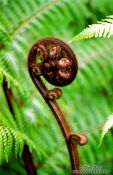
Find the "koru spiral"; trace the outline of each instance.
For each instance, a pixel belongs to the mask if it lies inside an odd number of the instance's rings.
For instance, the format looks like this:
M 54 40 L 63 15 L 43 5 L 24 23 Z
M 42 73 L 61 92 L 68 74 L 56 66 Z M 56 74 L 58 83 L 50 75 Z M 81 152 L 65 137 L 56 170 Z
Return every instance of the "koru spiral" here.
M 32 47 L 29 53 L 29 58 L 32 58 L 32 60 L 30 60 L 30 69 L 32 66 L 32 70 L 36 73 L 35 74 L 37 73 L 37 75 L 43 75 L 46 80 L 50 83 L 56 86 L 64 86 L 69 84 L 73 81 L 76 76 L 78 67 L 76 58 L 72 50 L 67 44 L 60 40 L 55 38 L 43 38 L 36 42 Z

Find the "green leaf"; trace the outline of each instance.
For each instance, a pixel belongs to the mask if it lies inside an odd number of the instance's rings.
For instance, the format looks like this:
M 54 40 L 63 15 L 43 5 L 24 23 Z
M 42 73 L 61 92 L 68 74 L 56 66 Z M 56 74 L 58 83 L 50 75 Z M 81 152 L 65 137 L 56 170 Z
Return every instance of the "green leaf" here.
M 105 133 L 106 135 L 108 131 L 113 125 L 113 113 L 108 119 L 104 126 L 103 126 L 100 140 L 99 146 L 99 148 L 102 143 L 103 139 L 105 135 Z
M 22 133 L 19 131 L 17 131 L 11 128 L 9 128 L 6 126 L 1 125 L 0 128 L 0 164 L 4 161 L 6 160 L 8 162 L 9 157 L 12 151 L 12 149 L 14 149 L 14 153 L 16 158 L 22 154 L 24 145 L 26 142 L 30 148 L 31 149 L 35 149 L 35 150 L 39 155 L 39 150 L 38 153 L 35 145 L 31 139 L 26 135 Z
M 102 20 L 102 22 L 99 22 L 96 24 L 89 25 L 89 27 L 85 29 L 79 34 L 69 41 L 69 43 L 71 43 L 76 40 L 82 40 L 91 38 L 96 37 L 94 38 L 102 37 L 107 38 L 105 37 L 110 38 L 113 34 L 113 15 L 109 16 L 108 15 L 107 19 Z

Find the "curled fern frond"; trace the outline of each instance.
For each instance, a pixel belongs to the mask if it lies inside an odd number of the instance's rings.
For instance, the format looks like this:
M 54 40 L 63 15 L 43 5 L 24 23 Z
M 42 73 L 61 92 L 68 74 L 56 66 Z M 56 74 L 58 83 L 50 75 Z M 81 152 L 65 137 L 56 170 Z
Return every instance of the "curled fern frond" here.
M 81 32 L 81 33 L 76 36 L 71 40 L 68 42 L 70 43 L 74 41 L 75 40 L 82 40 L 91 38 L 96 37 L 94 38 L 101 37 L 105 37 L 103 38 L 107 37 L 108 38 L 112 36 L 113 34 L 113 15 L 109 16 L 105 19 L 101 21 L 103 22 L 99 22 L 96 24 L 89 25 L 89 27 L 88 27 Z
M 103 127 L 100 140 L 99 146 L 100 146 L 102 142 L 105 135 L 108 131 L 113 125 L 113 113 L 108 119 L 107 121 Z
M 35 149 L 35 150 L 39 155 L 39 151 L 38 153 L 35 145 L 33 141 L 26 135 L 25 134 L 11 128 L 9 128 L 6 126 L 1 125 L 0 128 L 0 164 L 4 161 L 6 160 L 8 163 L 8 159 L 12 151 L 13 148 L 15 156 L 15 157 L 20 156 L 21 156 L 21 155 L 23 151 L 24 144 L 28 144 L 29 148 L 31 149 L 29 150 Z

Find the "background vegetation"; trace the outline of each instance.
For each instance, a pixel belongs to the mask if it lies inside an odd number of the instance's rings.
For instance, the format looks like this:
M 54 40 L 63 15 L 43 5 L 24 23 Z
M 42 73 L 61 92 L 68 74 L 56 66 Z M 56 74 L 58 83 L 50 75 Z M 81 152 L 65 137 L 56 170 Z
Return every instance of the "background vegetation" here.
M 6 130 L 11 129 L 15 132 L 19 132 L 19 135 L 24 134 L 33 140 L 33 144 L 29 143 L 29 145 L 35 145 L 37 147 L 36 154 L 34 150 L 32 151 L 38 174 L 41 175 L 45 174 L 48 175 L 66 175 L 70 174 L 70 165 L 66 147 L 63 137 L 56 121 L 42 98 L 34 86 L 28 73 L 27 64 L 27 58 L 28 52 L 32 44 L 41 37 L 50 36 L 57 37 L 67 42 L 89 25 L 104 18 L 108 15 L 112 15 L 112 10 L 113 0 L 100 0 L 102 1 L 94 0 L 22 0 L 0 0 L 0 109 L 1 133 L 6 133 Z M 99 165 L 106 169 L 110 169 L 112 175 L 113 171 L 113 157 L 112 152 L 113 138 L 111 130 L 108 133 L 99 149 L 98 146 L 100 137 L 101 129 L 106 120 L 113 113 L 113 63 L 112 59 L 113 55 L 113 38 L 107 39 L 98 38 L 100 39 L 94 39 L 82 41 L 75 41 L 70 44 L 76 55 L 79 65 L 79 70 L 76 80 L 69 86 L 62 88 L 63 94 L 62 98 L 59 101 L 60 106 L 66 115 L 66 117 L 74 131 L 79 133 L 83 133 L 87 135 L 89 140 L 88 144 L 82 147 L 79 147 L 81 165 Z M 10 151 L 6 154 L 6 150 L 1 150 L 5 143 L 2 135 L 0 154 L 1 163 L 0 170 L 1 175 L 26 175 L 26 173 L 22 159 L 17 156 L 16 161 L 13 151 L 11 151 L 15 145 L 16 141 L 18 141 L 18 133 L 15 138 L 13 136 L 14 142 L 10 140 L 12 144 Z M 16 125 L 11 120 L 11 116 L 5 98 L 2 87 L 3 77 L 5 76 L 10 87 L 12 88 L 14 96 L 14 103 L 13 105 L 16 118 Z M 21 153 L 22 146 L 17 149 L 17 153 Z M 4 125 L 6 128 L 5 132 L 2 130 Z M 8 120 L 12 124 L 8 124 Z M 4 151 L 6 155 L 4 159 Z M 26 141 L 28 139 L 22 139 Z

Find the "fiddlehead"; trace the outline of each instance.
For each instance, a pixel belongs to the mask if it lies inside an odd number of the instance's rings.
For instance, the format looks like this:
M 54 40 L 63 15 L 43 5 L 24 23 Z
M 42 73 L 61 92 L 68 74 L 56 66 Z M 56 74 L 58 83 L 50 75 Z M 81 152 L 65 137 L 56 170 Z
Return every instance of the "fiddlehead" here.
M 39 75 L 43 75 L 47 81 L 54 85 L 59 86 L 64 86 L 70 84 L 74 79 L 77 73 L 77 62 L 74 54 L 68 45 L 66 44 L 62 41 L 55 38 L 44 38 L 35 43 L 32 47 L 30 51 L 29 56 L 30 61 L 29 68 L 33 67 L 32 68 L 36 74 L 37 73 Z M 38 56 L 38 61 L 37 59 Z
M 72 170 L 72 173 L 76 175 L 76 174 L 80 174 L 80 171 L 78 171 L 80 168 L 80 163 L 78 154 L 77 149 L 77 144 L 78 144 L 82 145 L 87 143 L 87 138 L 84 136 L 79 134 L 73 133 L 72 133 L 68 123 L 65 118 L 60 108 L 56 102 L 56 99 L 60 98 L 62 94 L 61 90 L 58 88 L 56 88 L 52 90 L 48 90 L 44 84 L 40 77 L 43 76 L 50 83 L 57 86 L 64 86 L 69 84 L 73 81 L 76 76 L 78 67 L 77 64 L 76 58 L 73 52 L 69 46 L 62 41 L 58 39 L 54 38 L 44 38 L 38 41 L 32 46 L 28 55 L 28 66 L 31 77 L 37 88 L 49 106 L 55 117 L 61 129 L 65 139 L 67 146 L 69 152 Z

